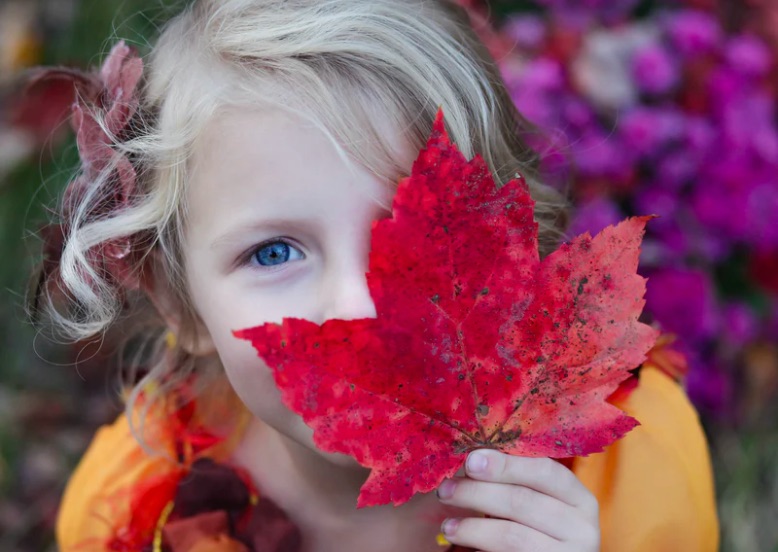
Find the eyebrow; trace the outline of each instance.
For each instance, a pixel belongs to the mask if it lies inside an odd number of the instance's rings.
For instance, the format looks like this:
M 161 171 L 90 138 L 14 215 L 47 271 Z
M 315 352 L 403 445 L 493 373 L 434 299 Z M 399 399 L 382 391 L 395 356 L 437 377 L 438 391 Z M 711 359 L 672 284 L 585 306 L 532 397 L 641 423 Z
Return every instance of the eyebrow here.
M 288 218 L 264 218 L 261 220 L 253 222 L 239 223 L 211 241 L 209 248 L 214 249 L 224 245 L 245 239 L 246 235 L 260 231 L 265 231 L 277 233 L 298 232 L 313 234 L 320 233 L 321 227 L 317 220 L 307 217 L 298 219 L 286 217 Z

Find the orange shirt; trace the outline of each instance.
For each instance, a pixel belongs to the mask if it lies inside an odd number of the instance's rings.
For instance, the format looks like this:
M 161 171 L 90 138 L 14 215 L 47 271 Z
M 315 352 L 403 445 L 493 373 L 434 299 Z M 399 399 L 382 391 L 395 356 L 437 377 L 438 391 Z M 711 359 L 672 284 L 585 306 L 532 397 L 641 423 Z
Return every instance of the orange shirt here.
M 603 552 L 714 552 L 718 550 L 719 534 L 710 458 L 705 438 L 696 413 L 680 385 L 656 367 L 646 363 L 641 371 L 639 384 L 635 390 L 615 404 L 642 424 L 602 452 L 573 460 L 572 470 L 599 500 Z M 57 521 L 57 539 L 61 552 L 103 550 L 119 516 L 127 516 L 127 489 L 139 480 L 171 470 L 175 466 L 167 458 L 149 456 L 130 433 L 128 421 L 123 415 L 112 424 L 101 428 L 71 478 L 64 494 Z

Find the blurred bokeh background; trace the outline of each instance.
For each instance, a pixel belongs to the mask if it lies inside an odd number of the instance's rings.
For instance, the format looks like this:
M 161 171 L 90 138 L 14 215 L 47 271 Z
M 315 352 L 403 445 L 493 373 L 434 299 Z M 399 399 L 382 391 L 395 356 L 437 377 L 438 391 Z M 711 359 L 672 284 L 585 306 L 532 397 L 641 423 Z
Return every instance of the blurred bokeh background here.
M 702 418 L 713 453 L 724 552 L 778 552 L 778 198 L 778 1 L 770 0 L 460 0 L 471 9 L 473 20 L 499 64 L 518 107 L 538 128 L 528 138 L 543 155 L 543 174 L 550 183 L 568 190 L 577 207 L 570 233 L 594 232 L 629 215 L 653 213 L 661 216 L 650 223 L 641 260 L 641 272 L 650 278 L 646 309 L 666 330 L 679 336 L 675 344 L 690 360 L 684 383 Z M 20 79 L 26 69 L 40 64 L 97 65 L 116 38 L 124 38 L 145 54 L 149 40 L 180 3 L 160 0 L 5 0 L 0 6 L 0 551 L 53 551 L 53 520 L 64 483 L 97 426 L 114 418 L 120 410 L 109 352 L 94 344 L 58 345 L 35 334 L 23 309 L 30 273 L 42 259 L 36 234 L 78 159 L 65 117 L 73 95 L 67 87 L 50 86 L 22 96 Z

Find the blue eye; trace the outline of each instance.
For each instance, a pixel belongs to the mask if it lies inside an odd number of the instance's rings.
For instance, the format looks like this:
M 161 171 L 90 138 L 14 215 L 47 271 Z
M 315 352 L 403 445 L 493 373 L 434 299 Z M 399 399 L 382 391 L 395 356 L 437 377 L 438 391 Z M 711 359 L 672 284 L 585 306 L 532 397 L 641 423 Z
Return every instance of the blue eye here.
M 303 254 L 298 249 L 283 241 L 273 241 L 258 248 L 252 255 L 252 259 L 262 266 L 275 266 L 283 264 L 291 260 L 298 260 L 303 258 Z

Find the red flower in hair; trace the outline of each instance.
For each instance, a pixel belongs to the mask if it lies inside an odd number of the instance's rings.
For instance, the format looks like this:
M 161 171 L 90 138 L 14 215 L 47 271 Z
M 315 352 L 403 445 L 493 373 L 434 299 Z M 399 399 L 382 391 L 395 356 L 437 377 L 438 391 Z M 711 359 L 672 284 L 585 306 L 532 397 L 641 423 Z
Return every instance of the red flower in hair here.
M 76 98 L 72 108 L 71 124 L 76 134 L 77 145 L 82 165 L 81 174 L 65 189 L 63 205 L 65 220 L 69 219 L 70 212 L 91 191 L 98 199 L 94 201 L 87 215 L 88 221 L 103 218 L 128 206 L 136 192 L 137 173 L 127 156 L 113 147 L 114 143 L 126 140 L 131 132 L 131 121 L 138 109 L 140 101 L 137 89 L 143 73 L 143 62 L 131 48 L 122 41 L 115 45 L 99 71 L 86 72 L 69 68 L 43 68 L 34 73 L 29 84 L 30 88 L 47 79 L 63 79 L 73 84 Z M 144 236 L 134 235 L 104 242 L 90 250 L 88 256 L 93 267 L 125 288 L 134 289 L 139 286 L 138 276 L 133 269 L 136 259 L 133 253 L 140 249 Z M 41 236 L 44 242 L 44 260 L 36 292 L 38 298 L 43 287 L 59 265 L 69 227 L 65 224 L 52 224 L 42 229 Z M 94 189 L 97 182 L 102 182 L 102 189 Z

